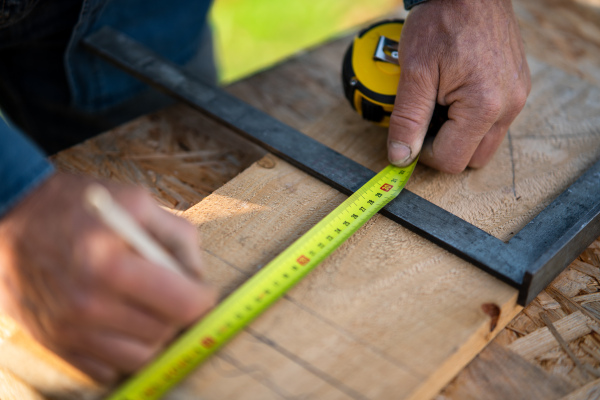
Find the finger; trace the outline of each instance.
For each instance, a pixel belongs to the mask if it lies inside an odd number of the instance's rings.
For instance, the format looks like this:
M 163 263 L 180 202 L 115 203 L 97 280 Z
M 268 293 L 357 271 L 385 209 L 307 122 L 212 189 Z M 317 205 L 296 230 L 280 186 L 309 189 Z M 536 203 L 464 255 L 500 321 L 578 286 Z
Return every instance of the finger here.
M 91 360 L 84 366 L 89 368 L 96 364 L 96 366 L 107 366 L 113 370 L 118 374 L 128 374 L 136 371 L 156 356 L 161 348 L 161 346 L 151 346 L 134 339 L 113 332 L 101 331 L 85 328 L 65 328 L 61 341 L 64 344 L 68 343 L 68 347 L 72 352 L 81 356 L 80 363 L 85 359 Z
M 481 168 L 487 164 L 495 153 L 502 142 L 508 131 L 508 127 L 504 124 L 496 123 L 492 127 L 485 135 L 471 158 L 468 165 L 473 168 Z
M 419 153 L 431 119 L 436 102 L 437 92 L 437 78 L 431 75 L 430 71 L 437 70 L 424 67 L 414 67 L 406 63 L 401 66 L 402 70 L 394 107 L 390 119 L 390 124 L 388 136 L 388 158 L 391 163 L 400 166 L 405 166 L 411 163 Z
M 149 345 L 159 346 L 174 337 L 178 330 L 176 327 L 162 320 L 151 314 L 145 309 L 139 307 L 134 304 L 129 304 L 122 299 L 114 296 L 110 298 L 95 296 L 89 296 L 88 304 L 76 314 L 80 316 L 79 321 L 81 324 L 89 327 L 107 331 L 113 331 L 143 342 Z
M 135 304 L 155 314 L 159 318 L 179 326 L 185 326 L 196 320 L 215 305 L 217 293 L 214 288 L 204 283 L 195 281 L 153 264 L 132 253 L 126 253 L 114 261 L 101 272 L 101 277 L 107 286 L 117 293 L 129 299 Z
M 197 231 L 195 227 L 187 221 L 179 217 L 173 215 L 155 206 L 150 208 L 149 212 L 145 216 L 143 223 L 146 228 L 168 251 L 172 253 L 181 264 L 191 275 L 199 279 L 204 275 L 203 267 Z
M 501 112 L 501 108 L 495 98 L 491 97 L 486 100 L 466 95 L 451 104 L 448 113 L 449 120 L 444 123 L 432 143 L 425 148 L 420 157 L 420 161 L 438 170 L 449 173 L 460 173 L 465 169 L 486 133 L 492 128 Z
M 105 363 L 92 358 L 75 353 L 62 354 L 58 351 L 58 355 L 67 362 L 97 382 L 108 385 L 113 383 L 118 379 L 119 375 L 116 370 Z

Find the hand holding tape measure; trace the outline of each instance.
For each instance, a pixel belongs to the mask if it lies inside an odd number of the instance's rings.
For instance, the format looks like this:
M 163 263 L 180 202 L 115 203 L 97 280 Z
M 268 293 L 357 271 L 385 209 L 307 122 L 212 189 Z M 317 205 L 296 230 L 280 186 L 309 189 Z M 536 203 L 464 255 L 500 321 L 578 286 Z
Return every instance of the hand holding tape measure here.
M 390 123 L 390 117 L 393 110 L 400 78 L 401 69 L 399 65 L 398 49 L 399 41 L 404 24 L 404 20 L 390 20 L 376 23 L 360 32 L 349 47 L 344 57 L 342 69 L 342 81 L 345 95 L 351 105 L 364 119 L 384 127 L 388 127 Z M 448 107 L 436 105 L 427 134 L 428 138 L 433 138 L 447 118 Z
M 531 88 L 531 80 L 517 21 L 510 0 L 496 0 L 484 3 L 431 0 L 413 7 L 406 21 L 384 21 L 373 25 L 360 33 L 346 54 L 343 69 L 343 79 L 346 96 L 352 105 L 364 118 L 385 126 L 389 124 L 388 147 L 390 162 L 404 166 L 419 153 L 421 162 L 442 172 L 459 173 L 467 167 L 479 168 L 485 166 L 502 143 L 510 125 L 522 109 Z

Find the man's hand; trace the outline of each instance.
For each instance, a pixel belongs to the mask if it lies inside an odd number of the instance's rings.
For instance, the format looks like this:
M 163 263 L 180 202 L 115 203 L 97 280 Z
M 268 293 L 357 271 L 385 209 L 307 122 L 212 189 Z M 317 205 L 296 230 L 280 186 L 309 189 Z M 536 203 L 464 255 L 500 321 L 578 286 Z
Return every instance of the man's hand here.
M 186 270 L 189 279 L 153 264 L 143 258 L 84 209 L 81 195 L 92 179 L 61 174 L 57 174 L 37 189 L 0 221 L 0 307 L 24 326 L 43 344 L 72 364 L 101 382 L 111 382 L 123 374 L 134 372 L 153 357 L 182 328 L 197 320 L 216 303 L 216 291 L 201 280 L 201 260 L 196 231 L 193 226 L 159 208 L 143 190 L 115 185 L 106 185 L 113 195 L 155 239 L 171 252 Z
M 394 110 L 391 117 L 388 144 L 390 162 L 402 166 L 408 165 L 421 152 L 420 161 L 443 172 L 459 173 L 468 166 L 477 168 L 485 165 L 498 148 L 512 122 L 524 106 L 531 87 L 530 75 L 519 30 L 510 0 L 431 0 L 413 8 L 404 25 L 399 46 L 399 57 L 401 75 Z M 449 107 L 448 118 L 433 141 L 423 142 L 436 103 Z

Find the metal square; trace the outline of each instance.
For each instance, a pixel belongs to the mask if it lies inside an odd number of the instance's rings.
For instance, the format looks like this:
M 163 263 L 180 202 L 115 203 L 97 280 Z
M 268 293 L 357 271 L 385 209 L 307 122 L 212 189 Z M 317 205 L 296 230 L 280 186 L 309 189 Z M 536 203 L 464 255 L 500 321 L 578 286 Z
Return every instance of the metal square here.
M 382 210 L 382 214 L 498 278 L 519 290 L 518 302 L 522 305 L 527 304 L 600 235 L 600 161 L 598 161 L 506 243 L 409 191 L 405 190 Z M 202 83 L 189 76 L 179 68 L 126 36 L 109 28 L 103 28 L 83 41 L 93 51 L 145 82 L 172 96 L 225 125 L 286 161 L 348 195 L 354 192 L 376 174 L 372 171 L 221 90 Z

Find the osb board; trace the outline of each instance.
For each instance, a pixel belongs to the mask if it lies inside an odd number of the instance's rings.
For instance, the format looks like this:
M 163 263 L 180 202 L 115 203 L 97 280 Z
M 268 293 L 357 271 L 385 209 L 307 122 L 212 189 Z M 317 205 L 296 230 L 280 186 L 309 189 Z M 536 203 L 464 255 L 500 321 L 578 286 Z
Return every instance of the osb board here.
M 573 399 L 597 399 L 592 395 L 586 397 L 585 393 L 600 393 L 600 383 L 597 379 L 600 375 L 600 314 L 595 312 L 600 304 L 600 239 L 596 241 L 587 249 L 543 292 L 511 322 L 481 354 L 460 373 L 454 381 L 443 390 L 436 400 L 498 400 L 507 399 L 548 400 L 559 399 L 573 392 Z M 549 317 L 562 339 L 567 343 L 577 361 L 573 360 L 560 346 L 554 335 L 550 333 L 541 317 L 542 313 Z M 580 305 L 584 310 L 579 309 L 576 305 Z
M 92 176 L 145 187 L 160 204 L 171 209 L 183 211 L 204 198 L 266 153 L 234 133 L 186 106 L 179 104 L 138 119 L 55 155 L 51 160 L 59 170 L 75 173 L 84 173 Z

